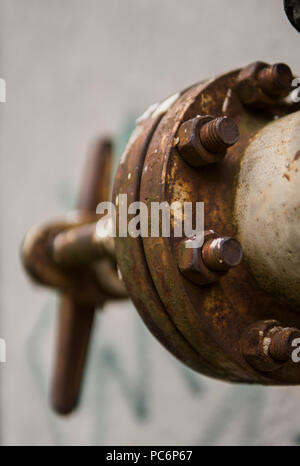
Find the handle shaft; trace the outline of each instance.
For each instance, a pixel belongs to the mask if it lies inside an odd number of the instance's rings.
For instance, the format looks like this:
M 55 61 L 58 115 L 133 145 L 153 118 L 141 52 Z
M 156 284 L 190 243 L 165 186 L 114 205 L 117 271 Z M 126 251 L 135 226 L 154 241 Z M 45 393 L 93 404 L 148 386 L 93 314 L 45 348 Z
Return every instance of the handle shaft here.
M 86 306 L 77 303 L 67 295 L 63 295 L 61 299 L 59 312 L 58 333 L 56 351 L 56 357 L 54 377 L 52 389 L 52 404 L 56 411 L 62 414 L 66 414 L 73 410 L 78 402 L 81 384 L 88 348 L 94 316 L 95 308 L 91 306 Z
M 58 334 L 54 373 L 51 398 L 53 407 L 58 413 L 65 414 L 70 413 L 76 406 L 79 399 L 88 348 L 95 311 L 95 307 L 76 302 L 71 295 L 62 295 L 59 311 Z M 93 149 L 88 160 L 78 202 L 78 209 L 84 212 L 95 213 L 98 203 L 109 200 L 110 185 L 112 162 L 112 143 L 108 140 L 100 140 Z

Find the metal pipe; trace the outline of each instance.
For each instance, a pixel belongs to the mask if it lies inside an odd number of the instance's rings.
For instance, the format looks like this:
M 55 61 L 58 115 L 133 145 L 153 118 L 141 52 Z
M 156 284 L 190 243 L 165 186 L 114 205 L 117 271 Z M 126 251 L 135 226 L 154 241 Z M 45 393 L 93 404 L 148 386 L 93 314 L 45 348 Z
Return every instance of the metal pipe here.
M 101 232 L 101 237 L 97 229 L 97 223 L 92 223 L 71 228 L 58 234 L 54 239 L 52 245 L 52 257 L 57 264 L 61 266 L 74 266 L 94 262 L 104 257 L 108 257 L 115 258 L 115 249 L 114 240 L 110 234 L 110 226 L 108 225 L 107 230 Z

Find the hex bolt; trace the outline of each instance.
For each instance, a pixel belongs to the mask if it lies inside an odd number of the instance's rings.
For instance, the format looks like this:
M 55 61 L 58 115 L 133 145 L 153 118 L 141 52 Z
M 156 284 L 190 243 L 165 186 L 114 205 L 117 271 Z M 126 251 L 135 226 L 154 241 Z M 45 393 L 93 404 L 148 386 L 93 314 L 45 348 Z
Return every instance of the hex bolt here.
M 285 64 L 281 63 L 266 66 L 259 71 L 257 77 L 258 82 L 262 90 L 268 95 L 272 97 L 275 96 L 279 96 L 283 94 L 286 94 L 290 91 L 293 78 L 292 70 Z
M 242 248 L 238 240 L 234 238 L 230 237 L 219 237 L 217 238 L 213 238 L 205 242 L 202 248 L 202 258 L 204 263 L 210 270 L 224 272 L 240 264 L 242 260 L 243 256 Z
M 270 331 L 270 337 L 271 339 L 269 347 L 269 352 L 273 358 L 279 361 L 288 362 L 291 358 L 291 354 L 294 348 L 292 344 L 293 341 L 300 338 L 300 331 L 295 328 L 277 328 L 274 332 Z
M 238 141 L 239 137 L 239 131 L 235 122 L 230 117 L 222 117 L 216 118 L 209 115 L 202 116 L 198 116 L 182 123 L 178 131 L 178 136 L 175 140 L 180 155 L 191 167 L 198 167 L 220 161 L 225 155 L 227 149 Z
M 257 370 L 263 372 L 270 372 L 278 369 L 291 360 L 292 350 L 296 348 L 292 344 L 294 339 L 300 338 L 300 331 L 295 328 L 283 327 L 277 320 L 265 320 L 256 322 L 247 328 L 241 339 L 241 349 L 244 356 L 248 363 Z
M 240 71 L 236 81 L 235 90 L 241 101 L 245 106 L 257 109 L 265 109 L 279 102 L 291 92 L 291 88 L 293 77 L 291 69 L 285 63 L 278 63 L 271 65 L 264 62 L 258 61 L 248 65 Z
M 200 140 L 203 145 L 209 152 L 216 153 L 222 152 L 233 145 L 238 141 L 239 137 L 239 130 L 237 125 L 234 120 L 226 116 L 222 117 L 216 118 L 205 124 L 200 128 Z
M 191 281 L 199 285 L 213 283 L 219 280 L 221 276 L 231 268 L 236 266 L 241 262 L 243 253 L 240 243 L 233 238 L 227 237 L 220 237 L 214 230 L 206 230 L 204 233 L 204 242 L 202 247 L 191 247 L 196 238 L 185 239 L 179 244 L 177 256 L 179 269 L 183 275 Z

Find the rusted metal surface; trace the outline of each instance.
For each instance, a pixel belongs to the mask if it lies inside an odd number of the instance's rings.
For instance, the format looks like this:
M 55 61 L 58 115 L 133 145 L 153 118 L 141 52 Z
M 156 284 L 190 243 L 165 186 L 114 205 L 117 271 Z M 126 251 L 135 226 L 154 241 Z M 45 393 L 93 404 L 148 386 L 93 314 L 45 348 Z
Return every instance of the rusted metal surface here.
M 184 96 L 180 98 L 162 119 L 152 138 L 146 155 L 142 177 L 140 199 L 150 207 L 150 202 L 199 201 L 205 201 L 205 229 L 212 229 L 225 236 L 235 236 L 236 232 L 233 215 L 233 210 L 235 191 L 235 181 L 243 152 L 250 139 L 261 128 L 273 120 L 272 111 L 249 112 L 236 91 L 236 84 L 241 75 L 239 70 L 192 89 Z M 299 318 L 294 315 L 292 308 L 288 309 L 271 296 L 265 293 L 258 287 L 245 262 L 235 269 L 231 270 L 219 280 L 208 287 L 199 287 L 184 278 L 177 268 L 176 253 L 178 238 L 161 238 L 143 238 L 143 245 L 151 275 L 159 295 L 171 319 L 197 352 L 203 356 L 214 368 L 214 375 L 228 380 L 263 383 L 286 384 L 300 382 L 300 370 L 292 362 L 267 375 L 253 370 L 240 352 L 240 336 L 251 323 L 263 319 L 275 318 L 287 326 L 299 326 Z M 226 156 L 217 163 L 195 169 L 187 165 L 177 151 L 176 144 L 179 129 L 183 123 L 196 117 L 198 115 L 229 116 L 235 120 L 240 129 L 240 140 L 236 145 L 229 149 Z M 277 95 L 275 99 L 268 96 L 264 103 L 274 107 L 279 104 Z
M 270 337 L 271 339 L 269 348 L 269 352 L 271 356 L 275 359 L 280 361 L 285 362 L 289 361 L 292 357 L 292 353 L 295 348 L 296 347 L 292 345 L 295 340 L 299 340 L 300 336 L 300 330 L 293 328 L 283 328 L 281 327 L 271 333 Z
M 93 145 L 86 168 L 78 201 L 78 210 L 70 216 L 62 220 L 43 225 L 34 226 L 26 235 L 22 246 L 22 259 L 28 273 L 34 281 L 46 286 L 52 287 L 72 296 L 79 303 L 100 306 L 107 300 L 127 296 L 125 289 L 120 285 L 115 294 L 101 284 L 102 276 L 99 272 L 102 268 L 93 264 L 100 259 L 107 264 L 105 270 L 111 269 L 111 273 L 117 278 L 116 266 L 114 256 L 114 240 L 108 237 L 102 239 L 93 234 L 96 227 L 95 223 L 100 217 L 96 215 L 96 207 L 100 202 L 109 200 L 112 162 L 112 143 L 105 139 Z
M 101 138 L 92 145 L 82 178 L 82 181 L 78 198 L 77 209 L 81 212 L 88 212 L 95 217 L 97 205 L 102 201 L 108 201 L 110 198 L 111 180 L 112 172 L 113 142 L 108 138 Z
M 56 356 L 54 364 L 54 375 L 52 384 L 51 399 L 54 409 L 61 414 L 67 414 L 75 408 L 79 400 L 86 358 L 89 346 L 93 321 L 97 303 L 89 304 L 79 302 L 74 294 L 64 294 L 60 304 Z M 78 206 L 81 212 L 91 215 L 95 215 L 96 208 L 99 202 L 108 200 L 109 196 L 112 161 L 112 144 L 105 140 L 97 144 L 91 152 L 78 201 Z M 87 273 L 91 270 L 96 282 L 96 288 L 102 295 L 102 306 L 107 298 L 107 290 L 103 294 L 103 289 L 100 285 L 94 270 L 87 267 L 81 269 Z M 76 273 L 76 268 L 61 267 L 65 274 L 72 277 L 74 272 Z M 51 253 L 55 251 L 53 242 Z M 78 284 L 81 289 L 83 284 Z M 80 228 L 89 228 L 85 226 Z
M 226 150 L 237 142 L 239 138 L 239 131 L 237 126 L 233 119 L 226 117 L 222 117 L 216 118 L 202 126 L 200 130 L 200 139 L 205 148 L 210 152 L 215 154 L 220 153 L 226 152 Z
M 197 115 L 196 117 L 185 122 L 180 126 L 177 139 L 175 141 L 178 147 L 179 152 L 183 159 L 192 167 L 197 167 L 216 162 L 225 156 L 227 148 L 237 142 L 239 136 L 238 129 L 233 120 L 227 118 L 217 119 L 209 115 Z
M 81 226 L 80 222 L 71 222 L 62 220 L 60 222 L 37 226 L 33 227 L 27 234 L 23 243 L 22 250 L 22 260 L 27 272 L 35 282 L 45 286 L 59 290 L 66 294 L 71 294 L 79 303 L 102 306 L 104 302 L 112 297 L 106 290 L 102 289 L 94 270 L 90 267 L 78 267 L 74 268 L 58 266 L 52 255 L 53 243 L 56 237 L 63 232 L 68 231 L 73 227 Z
M 205 242 L 202 248 L 202 253 L 201 253 L 203 261 L 208 268 L 215 271 L 220 272 L 226 272 L 233 267 L 237 266 L 241 263 L 243 255 L 242 248 L 239 242 L 235 238 L 225 237 L 215 237 L 217 238 L 212 238 Z
M 241 342 L 241 349 L 244 356 L 251 366 L 262 372 L 272 372 L 277 370 L 291 361 L 291 354 L 293 349 L 292 341 L 300 337 L 300 330 L 293 328 L 283 328 L 279 322 L 275 320 L 258 321 L 248 327 L 242 337 Z
M 188 366 L 204 374 L 227 381 L 285 385 L 300 383 L 300 368 L 291 361 L 291 341 L 300 335 L 300 315 L 291 302 L 287 305 L 259 284 L 251 269 L 248 251 L 243 261 L 241 233 L 235 210 L 242 162 L 250 142 L 270 123 L 300 109 L 300 105 L 284 99 L 290 90 L 292 75 L 287 65 L 256 62 L 241 70 L 237 70 L 198 84 L 172 96 L 159 105 L 151 106 L 139 120 L 122 157 L 115 178 L 112 198 L 117 210 L 117 237 L 114 242 L 105 234 L 99 239 L 96 235 L 96 207 L 99 202 L 108 200 L 108 185 L 111 163 L 111 144 L 106 140 L 94 153 L 85 178 L 79 201 L 80 214 L 75 221 L 57 223 L 36 230 L 27 236 L 23 249 L 23 260 L 30 274 L 41 283 L 57 288 L 63 292 L 54 387 L 53 403 L 58 412 L 69 412 L 77 403 L 95 307 L 110 299 L 125 297 L 125 288 L 115 272 L 118 267 L 129 295 L 150 331 L 171 353 Z M 173 210 L 171 218 L 171 235 L 135 237 L 121 234 L 118 230 L 120 212 L 130 204 L 141 201 L 148 207 L 150 232 L 152 202 L 174 204 L 203 202 L 205 207 L 204 244 L 196 248 L 185 247 L 196 239 L 174 235 L 174 225 L 184 220 Z M 128 214 L 126 228 L 133 215 Z
M 51 392 L 51 402 L 54 409 L 61 414 L 68 414 L 75 408 L 79 401 L 79 397 L 81 386 L 89 344 L 95 311 L 95 307 L 91 305 L 86 305 L 78 303 L 71 295 L 62 295 L 58 311 L 57 334 L 54 369 Z
M 66 414 L 73 410 L 78 402 L 96 306 L 101 308 L 107 299 L 117 299 L 127 297 L 127 292 L 117 276 L 115 260 L 113 239 L 108 236 L 101 238 L 95 236 L 96 222 L 96 208 L 98 203 L 109 199 L 112 158 L 112 145 L 110 141 L 104 140 L 98 142 L 91 152 L 78 201 L 77 221 L 65 221 L 35 228 L 27 234 L 23 244 L 22 253 L 24 265 L 31 276 L 40 283 L 58 289 L 62 294 L 59 310 L 58 331 L 51 399 L 54 409 L 61 414 Z
M 250 108 L 265 108 L 274 105 L 288 95 L 291 90 L 291 85 L 293 76 L 290 68 L 286 65 L 281 63 L 273 65 L 269 65 L 263 62 L 258 61 L 251 64 L 242 69 L 239 74 L 236 81 L 235 89 L 243 103 Z
M 144 253 L 142 239 L 129 237 L 116 237 L 116 256 L 126 287 L 133 302 L 148 328 L 155 336 L 170 352 L 189 366 L 197 370 L 205 370 L 195 351 L 180 333 L 166 312 L 159 296 L 153 284 Z M 148 112 L 139 120 L 138 125 L 130 139 L 123 155 L 116 174 L 113 191 L 113 200 L 117 208 L 117 226 L 118 224 L 119 205 L 118 198 L 120 193 L 127 194 L 128 205 L 139 200 L 140 181 L 146 152 L 149 142 L 159 122 L 168 109 L 168 102 L 155 107 L 152 111 Z M 170 98 L 171 105 L 180 95 Z
M 97 261 L 106 256 L 110 256 L 113 258 L 115 255 L 114 240 L 109 231 L 107 236 L 98 237 L 96 223 L 90 223 L 88 224 L 72 228 L 55 236 L 53 241 L 52 254 L 53 260 L 58 264 L 62 266 L 75 266 L 83 264 L 88 264 Z
M 189 243 L 195 242 L 195 238 L 185 239 L 178 244 L 177 251 L 177 261 L 180 271 L 191 281 L 199 285 L 209 284 L 218 280 L 224 272 L 228 271 L 230 267 L 239 265 L 242 258 L 242 252 L 241 247 L 235 239 L 231 238 L 223 238 L 218 235 L 212 230 L 204 232 L 204 243 L 202 247 L 190 247 Z
M 214 164 L 196 170 L 192 169 L 183 161 L 174 145 L 178 130 L 183 122 L 193 118 L 197 115 L 220 115 L 213 107 L 208 108 L 207 104 L 218 101 L 218 95 L 225 86 L 221 79 L 211 83 L 213 99 L 206 93 L 207 85 L 201 85 L 190 90 L 188 96 L 182 96 L 169 111 L 160 123 L 150 143 L 145 161 L 148 170 L 143 170 L 141 185 L 141 200 L 147 203 L 149 209 L 151 201 L 167 201 L 170 205 L 174 201 L 184 202 L 189 201 L 193 202 L 205 200 L 207 207 L 207 200 L 199 198 L 197 193 L 198 189 L 199 174 L 207 172 L 208 167 L 216 168 Z M 211 367 L 211 373 L 222 378 L 232 377 L 228 369 L 228 365 L 220 350 L 220 364 L 216 363 L 217 355 L 213 344 L 209 340 L 209 334 L 203 326 L 198 314 L 199 304 L 201 307 L 201 289 L 195 288 L 196 310 L 191 303 L 185 287 L 185 279 L 178 270 L 176 258 L 176 244 L 179 238 L 163 238 L 143 238 L 143 243 L 148 265 L 156 287 L 168 313 L 175 324 L 198 353 Z M 206 229 L 214 229 L 223 235 L 224 228 L 214 228 L 214 225 L 206 223 Z M 223 105 L 228 89 L 226 88 L 224 97 L 218 104 Z M 188 287 L 193 286 L 190 282 L 186 281 Z M 207 106 L 201 108 L 202 102 Z

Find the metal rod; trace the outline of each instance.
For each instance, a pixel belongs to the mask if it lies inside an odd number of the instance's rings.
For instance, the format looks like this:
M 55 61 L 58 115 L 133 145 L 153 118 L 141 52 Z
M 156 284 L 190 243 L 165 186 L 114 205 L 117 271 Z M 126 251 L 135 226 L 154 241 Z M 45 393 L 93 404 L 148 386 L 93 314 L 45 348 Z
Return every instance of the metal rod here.
M 78 402 L 84 367 L 88 350 L 95 310 L 93 306 L 85 306 L 76 302 L 67 295 L 63 295 L 60 302 L 58 326 L 58 334 L 56 346 L 55 369 L 51 395 L 53 408 L 61 414 L 67 414 L 75 408 Z
M 102 231 L 101 237 L 97 232 L 97 223 L 93 223 L 71 228 L 64 232 L 60 233 L 54 238 L 52 248 L 52 257 L 57 264 L 63 266 L 75 266 L 96 261 L 104 257 L 110 257 L 115 258 L 115 252 L 114 239 L 110 236 L 109 226 L 105 233 Z
M 70 295 L 63 295 L 60 305 L 59 314 L 59 329 L 51 397 L 54 409 L 61 414 L 66 414 L 73 410 L 77 404 L 79 397 L 91 332 L 95 311 L 95 307 L 76 302 Z M 98 203 L 109 199 L 110 184 L 112 163 L 112 142 L 105 140 L 97 143 L 90 155 L 87 165 L 78 202 L 78 210 L 89 213 L 95 213 Z M 74 253 L 74 243 L 69 241 L 69 237 L 63 236 L 55 242 L 60 246 L 56 246 L 63 257 L 72 257 L 72 250 Z M 84 234 L 79 234 L 81 241 L 88 251 L 89 240 L 93 246 L 90 235 L 95 225 L 84 230 Z M 79 240 L 75 233 L 75 244 Z M 54 258 L 55 256 L 55 244 L 54 246 Z

